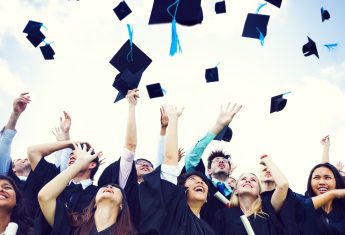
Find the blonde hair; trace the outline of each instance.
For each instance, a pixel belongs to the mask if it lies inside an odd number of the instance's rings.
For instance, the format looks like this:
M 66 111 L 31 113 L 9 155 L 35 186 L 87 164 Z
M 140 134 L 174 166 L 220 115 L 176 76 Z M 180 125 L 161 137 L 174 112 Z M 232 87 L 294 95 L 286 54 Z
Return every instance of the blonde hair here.
M 262 191 L 262 186 L 259 179 L 258 178 L 254 173 L 250 173 L 248 174 L 252 174 L 257 180 L 259 187 L 259 193 L 257 199 L 252 203 L 251 210 L 253 212 L 254 216 L 254 218 L 257 216 L 264 217 L 268 217 L 268 214 L 262 211 L 262 201 L 260 195 L 260 194 Z M 237 194 L 234 191 L 233 193 L 230 200 L 230 207 L 239 207 L 240 205 L 239 199 Z M 236 182 L 234 189 L 236 190 L 237 189 L 238 183 L 241 178 L 246 173 L 242 173 Z

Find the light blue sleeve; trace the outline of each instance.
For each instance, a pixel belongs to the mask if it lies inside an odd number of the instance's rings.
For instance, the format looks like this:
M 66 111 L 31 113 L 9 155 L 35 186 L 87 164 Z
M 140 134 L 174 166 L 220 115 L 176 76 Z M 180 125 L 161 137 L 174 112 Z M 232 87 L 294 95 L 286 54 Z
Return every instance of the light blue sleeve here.
M 17 131 L 9 129 L 5 129 L 2 134 L 0 138 L 0 175 L 7 175 L 11 164 L 12 159 L 11 158 L 11 145 L 14 137 Z
M 185 160 L 185 164 L 186 172 L 190 172 L 194 170 L 195 168 L 199 163 L 200 162 L 204 151 L 208 145 L 214 138 L 216 135 L 211 132 L 208 131 L 206 135 L 196 143 L 196 144 L 189 153 L 187 153 Z
M 156 160 L 156 162 L 152 163 L 156 166 L 158 166 L 162 164 L 164 157 L 165 151 L 164 153 L 165 149 L 165 134 L 164 136 L 160 135 L 158 149 Z
M 72 153 L 72 149 L 68 148 L 67 148 L 60 150 L 55 153 L 55 165 L 56 167 L 60 167 L 60 172 L 61 172 L 66 169 L 67 169 L 68 165 L 68 161 L 71 153 Z

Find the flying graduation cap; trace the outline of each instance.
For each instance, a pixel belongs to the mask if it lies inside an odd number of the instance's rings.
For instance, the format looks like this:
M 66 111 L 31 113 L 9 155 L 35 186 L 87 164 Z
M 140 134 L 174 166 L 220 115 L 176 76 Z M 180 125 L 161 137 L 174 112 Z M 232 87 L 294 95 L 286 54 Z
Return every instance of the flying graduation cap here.
M 114 12 L 117 16 L 120 21 L 126 17 L 132 12 L 131 10 L 125 1 L 121 1 L 118 5 L 118 6 L 113 9 Z
M 242 37 L 246 37 L 250 38 L 259 39 L 262 45 L 263 45 L 264 39 L 266 37 L 267 31 L 267 27 L 269 20 L 270 16 L 268 15 L 257 14 L 249 13 L 247 16 L 244 27 L 242 35 Z
M 150 99 L 159 97 L 163 97 L 164 95 L 164 91 L 161 86 L 160 83 L 153 83 L 155 84 L 151 84 L 146 86 L 148 94 L 150 98 Z
M 176 22 L 182 25 L 188 26 L 192 26 L 201 23 L 203 19 L 203 14 L 201 6 L 201 0 L 154 0 L 149 21 L 149 24 L 154 24 L 171 23 L 173 19 L 168 12 L 168 7 L 175 6 L 170 11 L 172 12 L 176 10 Z
M 287 99 L 283 98 L 284 95 L 291 93 L 292 92 L 289 92 L 282 94 L 272 97 L 271 96 L 270 113 L 277 112 L 278 112 L 284 109 L 287 103 Z
M 207 83 L 211 82 L 215 82 L 219 81 L 218 70 L 217 66 L 213 68 L 210 68 L 206 69 L 205 74 L 206 81 Z
M 143 73 L 145 69 L 143 69 L 135 73 L 131 72 L 129 69 L 125 69 L 125 70 L 121 72 L 116 76 L 114 82 L 113 81 L 113 86 L 117 91 L 118 89 L 118 94 L 114 102 L 114 103 L 119 101 L 126 97 L 128 90 L 130 90 L 134 89 L 138 87 Z
M 324 10 L 323 6 L 321 9 L 321 18 L 323 23 L 325 20 L 329 20 L 330 19 L 330 15 L 328 11 L 326 10 Z
M 219 141 L 224 140 L 222 141 L 230 142 L 230 141 L 232 137 L 232 130 L 229 126 L 225 126 L 215 137 L 214 140 L 218 140 Z
M 34 47 L 37 47 L 40 43 L 44 41 L 45 37 L 45 36 L 40 30 L 40 29 L 43 25 L 43 23 L 30 20 L 29 21 L 22 32 L 27 34 L 27 38 L 31 43 Z
M 215 10 L 216 14 L 219 14 L 226 13 L 226 7 L 225 0 L 217 2 L 215 4 Z
M 40 46 L 40 49 L 45 60 L 53 60 L 54 58 L 55 53 L 53 49 L 50 44 L 47 44 L 43 46 Z
M 264 0 L 267 2 L 279 8 L 281 7 L 282 0 Z
M 318 59 L 319 57 L 316 45 L 314 41 L 308 37 L 307 36 L 308 40 L 308 43 L 304 44 L 302 48 L 303 53 L 305 57 L 312 55 L 315 55 Z

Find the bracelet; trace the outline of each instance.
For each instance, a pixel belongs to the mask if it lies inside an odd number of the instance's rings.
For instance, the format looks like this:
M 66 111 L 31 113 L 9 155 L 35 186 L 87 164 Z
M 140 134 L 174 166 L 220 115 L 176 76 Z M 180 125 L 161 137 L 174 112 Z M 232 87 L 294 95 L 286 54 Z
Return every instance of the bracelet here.
M 268 157 L 268 155 L 267 154 L 263 155 L 259 158 L 262 159 L 266 157 Z

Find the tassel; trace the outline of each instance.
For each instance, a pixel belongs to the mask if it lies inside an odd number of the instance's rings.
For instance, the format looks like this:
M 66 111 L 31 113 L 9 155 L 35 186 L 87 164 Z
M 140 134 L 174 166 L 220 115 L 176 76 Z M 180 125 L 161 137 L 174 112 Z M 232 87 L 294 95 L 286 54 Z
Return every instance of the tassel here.
M 133 29 L 131 25 L 129 24 L 127 24 L 128 33 L 129 33 L 130 46 L 130 50 L 126 57 L 127 59 L 127 61 L 129 61 L 133 62 L 133 49 L 132 45 L 133 33 Z M 130 59 L 129 57 L 130 55 Z
M 175 17 L 172 21 L 172 30 L 171 43 L 170 52 L 170 56 L 172 56 L 178 52 L 181 53 L 182 51 L 179 40 L 176 28 L 176 22 Z
M 334 48 L 338 46 L 338 43 L 334 43 L 332 44 L 326 44 L 324 45 L 329 51 L 333 49 L 336 49 Z
M 257 28 L 259 27 L 256 27 L 256 28 L 260 35 L 259 39 L 262 46 L 264 46 L 264 41 L 265 37 L 262 32 Z
M 262 8 L 268 4 L 266 3 L 260 4 L 259 2 L 259 6 L 256 11 L 256 14 L 258 14 L 261 9 Z

